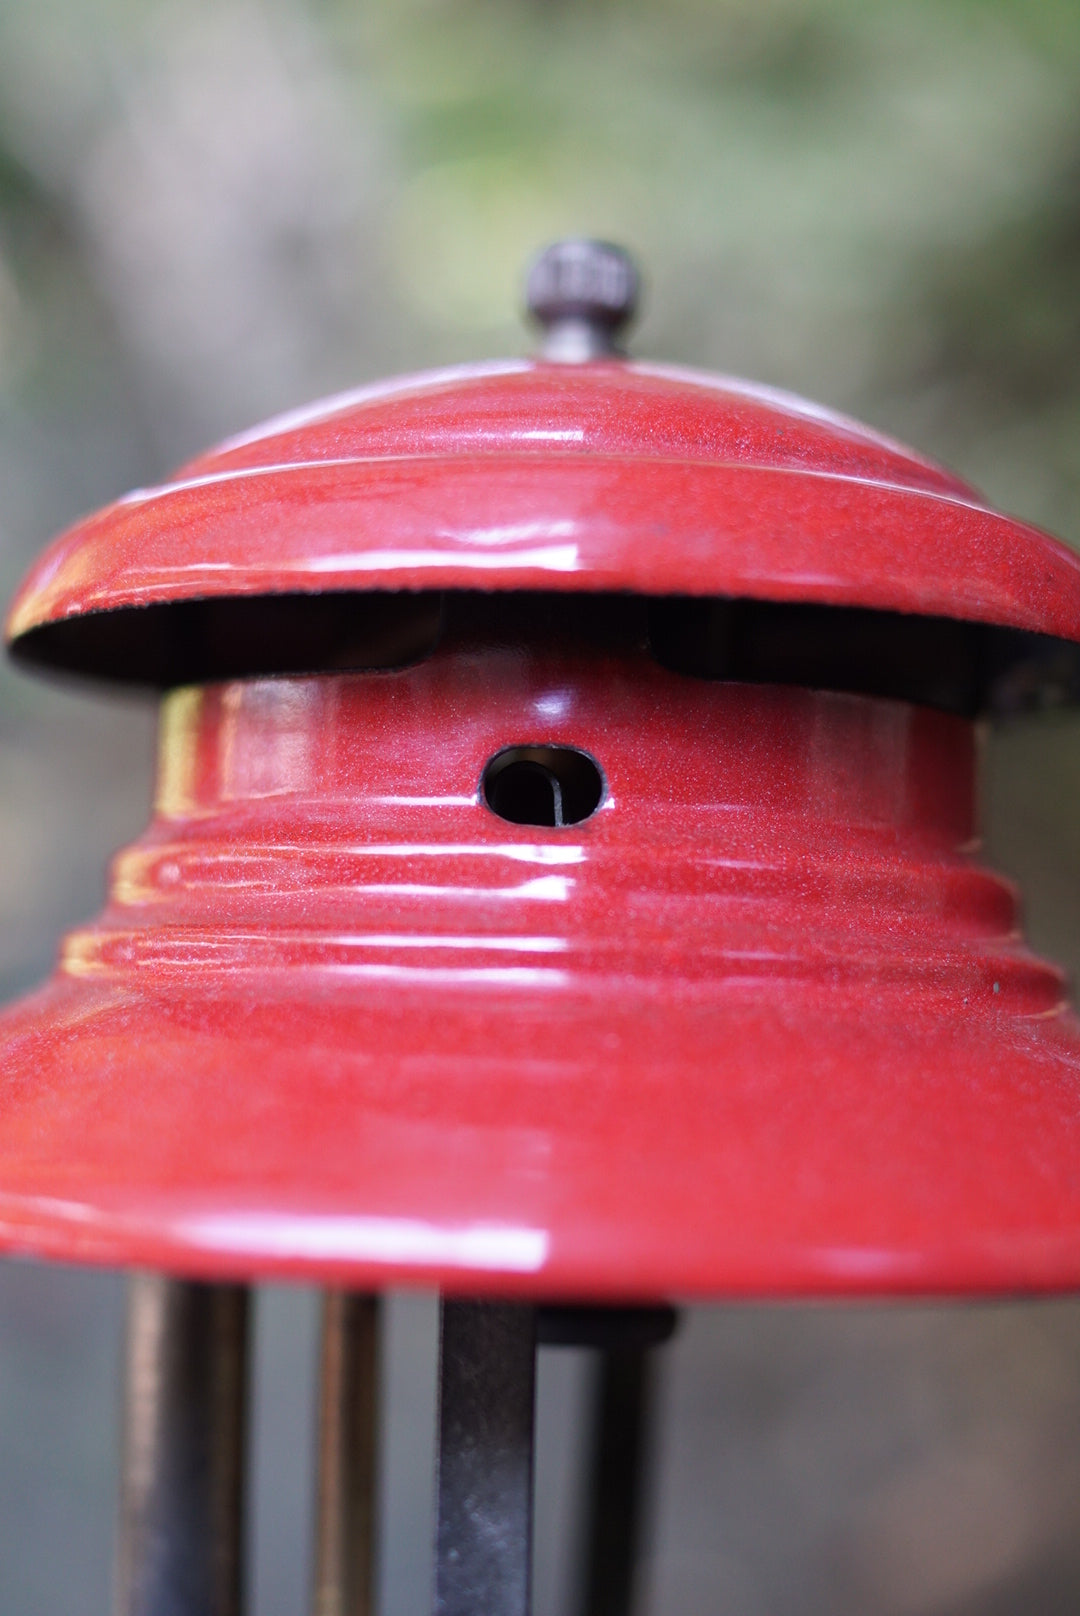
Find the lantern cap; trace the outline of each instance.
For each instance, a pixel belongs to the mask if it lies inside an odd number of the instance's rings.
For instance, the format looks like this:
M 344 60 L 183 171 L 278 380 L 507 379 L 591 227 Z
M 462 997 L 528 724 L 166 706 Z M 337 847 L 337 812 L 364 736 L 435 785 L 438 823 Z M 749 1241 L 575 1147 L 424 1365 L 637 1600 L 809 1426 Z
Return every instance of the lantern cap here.
M 136 491 L 70 527 L 32 569 L 12 607 L 6 631 L 15 653 L 30 663 L 150 683 L 186 682 L 222 664 L 188 652 L 193 603 L 280 602 L 280 612 L 243 630 L 270 645 L 281 630 L 282 613 L 302 614 L 314 597 L 447 590 L 624 592 L 818 604 L 956 619 L 1080 641 L 1080 559 L 1046 534 L 995 511 L 962 480 L 888 437 L 785 392 L 691 369 L 622 360 L 614 343 L 637 305 L 638 273 L 623 250 L 601 242 L 569 240 L 539 255 L 528 278 L 528 307 L 547 332 L 543 358 L 488 362 L 377 383 L 275 418 L 186 464 L 161 486 Z M 300 670 L 314 664 L 263 657 L 232 672 Z M 217 624 L 219 639 L 237 641 L 238 624 Z

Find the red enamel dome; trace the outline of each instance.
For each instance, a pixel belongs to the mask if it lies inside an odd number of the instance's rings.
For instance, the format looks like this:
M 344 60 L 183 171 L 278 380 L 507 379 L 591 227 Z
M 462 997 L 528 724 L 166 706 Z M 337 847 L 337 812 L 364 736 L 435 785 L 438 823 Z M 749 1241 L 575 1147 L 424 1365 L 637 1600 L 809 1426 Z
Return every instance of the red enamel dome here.
M 74 526 L 47 551 L 23 586 L 7 621 L 10 640 L 73 617 L 163 602 L 290 593 L 457 588 L 604 591 L 725 596 L 855 606 L 968 619 L 1080 640 L 1080 561 L 1060 543 L 987 507 L 972 489 L 934 464 L 850 420 L 770 389 L 674 367 L 606 360 L 577 365 L 512 360 L 382 383 L 279 418 L 198 458 L 158 488 L 138 491 Z

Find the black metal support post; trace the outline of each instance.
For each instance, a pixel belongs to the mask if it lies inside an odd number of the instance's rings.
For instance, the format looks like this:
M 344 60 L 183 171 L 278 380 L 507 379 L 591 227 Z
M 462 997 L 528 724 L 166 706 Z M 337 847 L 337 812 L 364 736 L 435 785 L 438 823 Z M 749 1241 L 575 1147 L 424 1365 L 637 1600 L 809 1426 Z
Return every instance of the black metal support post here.
M 245 1287 L 187 1282 L 149 1274 L 134 1275 L 130 1285 L 121 1509 L 115 1616 L 240 1616 L 242 1605 L 243 1484 L 246 1413 L 248 1292 Z
M 442 1307 L 441 1338 L 435 1610 L 438 1616 L 529 1616 L 530 1599 L 536 1328 L 534 1308 L 518 1305 L 446 1301 Z
M 324 1295 L 319 1424 L 318 1503 L 315 1549 L 314 1616 L 373 1616 L 374 1596 L 379 1305 L 375 1297 L 330 1291 Z
M 631 1616 L 640 1546 L 652 1392 L 652 1349 L 667 1341 L 676 1331 L 679 1317 L 672 1306 L 615 1306 L 545 1305 L 538 1310 L 538 1338 L 541 1345 L 588 1347 L 598 1351 L 597 1375 L 592 1402 L 591 1450 L 589 1454 L 581 1616 Z
M 649 1348 L 633 1345 L 602 1350 L 599 1355 L 587 1525 L 583 1616 L 630 1616 L 634 1594 L 634 1581 L 639 1557 L 646 1450 L 651 1406 L 652 1366 Z

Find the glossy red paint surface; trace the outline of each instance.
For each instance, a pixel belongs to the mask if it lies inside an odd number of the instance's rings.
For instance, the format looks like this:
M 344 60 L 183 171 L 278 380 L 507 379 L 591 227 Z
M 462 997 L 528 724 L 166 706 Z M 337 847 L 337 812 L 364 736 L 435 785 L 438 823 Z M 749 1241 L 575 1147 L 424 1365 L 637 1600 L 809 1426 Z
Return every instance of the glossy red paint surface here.
M 30 575 L 12 609 L 6 632 L 13 639 L 42 623 L 123 606 L 212 596 L 355 589 L 480 588 L 715 594 L 853 605 L 973 619 L 1080 640 L 1080 560 L 1050 537 L 988 509 L 973 491 L 940 468 L 855 423 L 771 390 L 675 368 L 609 361 L 574 366 L 512 361 L 386 383 L 282 418 L 195 461 L 159 489 L 139 492 L 78 524 L 54 544 Z
M 10 1250 L 203 1274 L 276 1274 L 365 1285 L 412 1281 L 493 1293 L 590 1297 L 1050 1289 L 1080 1284 L 1080 1027 L 1063 1005 L 1061 977 L 1018 942 L 1013 891 L 972 862 L 974 738 L 965 721 L 905 704 L 783 688 L 701 683 L 663 671 L 642 655 L 457 643 L 409 672 L 256 681 L 178 692 L 166 703 L 157 814 L 145 838 L 117 858 L 103 919 L 67 939 L 54 981 L 0 1019 L 0 1240 Z M 562 830 L 510 825 L 478 800 L 484 762 L 503 746 L 540 742 L 581 746 L 603 766 L 607 796 L 592 819 Z

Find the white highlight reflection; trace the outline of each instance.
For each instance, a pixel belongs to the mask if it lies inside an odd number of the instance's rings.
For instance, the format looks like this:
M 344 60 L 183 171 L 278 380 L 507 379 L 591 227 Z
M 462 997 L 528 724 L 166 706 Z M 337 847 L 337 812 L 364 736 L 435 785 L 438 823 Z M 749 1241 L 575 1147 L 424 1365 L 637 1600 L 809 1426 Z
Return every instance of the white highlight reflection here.
M 511 937 L 495 935 L 465 936 L 451 936 L 436 934 L 351 934 L 336 936 L 331 934 L 319 940 L 326 945 L 352 948 L 439 949 L 544 954 L 565 952 L 570 946 L 565 938 L 545 936 L 517 936 Z
M 491 546 L 520 543 L 526 541 L 573 537 L 575 529 L 575 521 L 565 518 L 537 518 L 526 522 L 497 525 L 485 528 L 470 528 L 463 531 L 445 530 L 439 536 L 458 542 Z
M 389 1263 L 535 1274 L 543 1267 L 551 1247 L 547 1230 L 509 1224 L 478 1223 L 447 1227 L 409 1218 L 351 1215 L 293 1215 L 262 1211 L 197 1214 L 168 1220 L 167 1236 L 174 1241 L 221 1253 L 241 1253 L 275 1258 Z M 143 1232 L 141 1218 L 57 1197 L 0 1194 L 0 1226 L 18 1232 L 27 1213 L 81 1227 L 106 1238 L 118 1231 Z
M 545 718 L 556 718 L 564 716 L 569 710 L 573 701 L 573 692 L 565 690 L 546 693 L 538 698 L 533 702 L 534 710 Z
M 577 544 L 541 546 L 499 553 L 486 550 L 476 554 L 463 553 L 458 549 L 435 548 L 418 550 L 399 548 L 344 553 L 275 563 L 279 570 L 320 573 L 461 567 L 479 570 L 536 568 L 559 572 L 573 572 L 579 568 L 579 550 Z M 508 541 L 510 529 L 448 536 L 453 543 L 493 544 Z M 505 535 L 501 539 L 493 536 L 497 531 Z
M 584 427 L 563 429 L 552 429 L 542 428 L 517 431 L 510 431 L 507 435 L 511 440 L 553 442 L 578 443 L 584 444 L 585 438 Z
M 546 1261 L 550 1242 L 546 1230 L 509 1225 L 477 1224 L 449 1228 L 413 1219 L 335 1215 L 295 1217 L 269 1212 L 208 1214 L 181 1221 L 175 1231 L 182 1238 L 209 1250 L 238 1251 L 285 1259 L 379 1262 L 420 1266 L 433 1265 L 535 1274 Z
M 381 806 L 410 807 L 436 807 L 475 806 L 478 800 L 477 794 L 457 795 L 447 793 L 440 795 L 420 795 L 384 794 L 372 795 L 368 800 Z
M 520 843 L 484 845 L 476 843 L 400 844 L 367 843 L 363 844 L 347 844 L 333 850 L 350 855 L 366 855 L 376 857 L 459 857 L 463 855 L 482 857 L 500 857 L 514 861 L 544 866 L 575 865 L 585 863 L 586 851 L 582 845 L 553 845 Z M 300 844 L 270 844 L 268 850 L 274 852 L 304 851 Z
M 499 887 L 427 884 L 411 882 L 343 883 L 342 889 L 357 894 L 396 897 L 446 898 L 450 899 L 475 898 L 484 900 L 499 899 L 522 899 L 561 902 L 568 901 L 574 885 L 573 878 L 554 875 L 534 878 L 513 886 Z
M 461 967 L 417 966 L 344 962 L 320 963 L 316 968 L 321 973 L 358 981 L 374 980 L 431 987 L 478 986 L 555 989 L 568 986 L 570 982 L 569 972 L 555 967 Z

